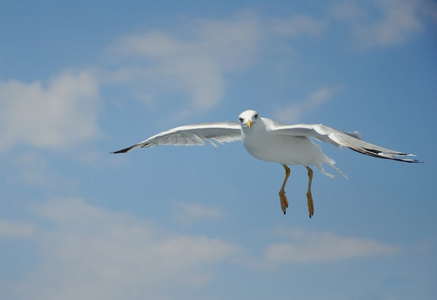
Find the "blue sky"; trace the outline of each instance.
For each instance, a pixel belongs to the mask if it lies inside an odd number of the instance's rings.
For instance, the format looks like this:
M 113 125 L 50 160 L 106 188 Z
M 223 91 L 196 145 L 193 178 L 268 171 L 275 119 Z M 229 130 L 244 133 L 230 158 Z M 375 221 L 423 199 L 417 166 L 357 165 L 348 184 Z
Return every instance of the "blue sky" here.
M 436 188 L 434 166 L 437 83 L 437 4 L 428 0 L 338 1 L 294 1 L 226 1 L 215 3 L 204 1 L 2 1 L 0 13 L 0 175 L 0 288 L 5 299 L 424 299 L 437 298 Z M 213 147 L 158 147 L 117 155 L 108 154 L 167 129 L 185 124 L 230 120 L 235 121 L 245 109 L 256 109 L 260 115 L 289 123 L 322 123 L 346 131 L 359 131 L 364 140 L 386 147 L 416 154 L 425 164 L 409 164 L 376 159 L 326 145 L 321 146 L 350 179 L 339 177 L 332 179 L 315 170 L 313 185 L 315 215 L 309 220 L 306 205 L 307 173 L 303 166 L 294 166 L 286 190 L 291 204 L 285 217 L 280 210 L 278 194 L 285 173 L 281 165 L 259 161 L 247 154 L 239 142 Z

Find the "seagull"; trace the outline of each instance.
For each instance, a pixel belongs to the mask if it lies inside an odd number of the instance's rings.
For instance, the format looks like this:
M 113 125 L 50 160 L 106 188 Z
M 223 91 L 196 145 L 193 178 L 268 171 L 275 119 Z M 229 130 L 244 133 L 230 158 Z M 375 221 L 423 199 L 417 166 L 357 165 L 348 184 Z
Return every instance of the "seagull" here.
M 232 122 L 228 121 L 187 125 L 174 128 L 157 134 L 139 143 L 111 153 L 125 153 L 136 148 L 148 148 L 160 145 L 183 145 L 188 146 L 197 145 L 202 146 L 206 142 L 216 147 L 215 141 L 221 144 L 241 140 L 248 153 L 260 160 L 280 163 L 285 170 L 285 176 L 279 194 L 281 209 L 284 215 L 289 204 L 284 190 L 291 172 L 288 165 L 304 165 L 308 172 L 308 186 L 306 195 L 310 219 L 315 212 L 311 190 L 313 171 L 310 166 L 314 166 L 327 176 L 334 177 L 323 169 L 323 164 L 327 164 L 343 176 L 347 178 L 335 165 L 335 161 L 324 154 L 320 146 L 314 143 L 311 139 L 322 141 L 340 148 L 343 146 L 362 154 L 374 157 L 410 163 L 419 163 L 417 159 L 410 158 L 416 155 L 388 149 L 361 140 L 359 132 L 344 132 L 322 124 L 301 124 L 289 125 L 259 116 L 258 112 L 251 110 L 246 110 L 239 115 L 239 122 Z

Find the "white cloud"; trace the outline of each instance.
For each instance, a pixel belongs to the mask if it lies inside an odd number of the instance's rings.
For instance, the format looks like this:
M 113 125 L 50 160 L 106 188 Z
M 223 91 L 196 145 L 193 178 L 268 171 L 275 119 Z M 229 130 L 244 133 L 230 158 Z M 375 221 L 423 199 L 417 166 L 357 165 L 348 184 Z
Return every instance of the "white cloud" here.
M 341 2 L 333 8 L 332 13 L 335 18 L 348 22 L 352 27 L 353 36 L 357 44 L 362 47 L 389 46 L 403 43 L 413 36 L 422 32 L 425 30 L 427 20 L 430 19 L 435 22 L 437 21 L 437 5 L 431 1 L 425 0 L 383 0 L 375 1 L 365 8 L 361 2 L 347 0 Z M 381 15 L 380 19 L 370 19 L 375 15 Z
M 277 19 L 273 20 L 271 27 L 272 31 L 278 34 L 291 37 L 297 37 L 301 35 L 305 35 L 316 36 L 320 35 L 323 29 L 326 25 L 325 21 L 316 20 L 308 16 L 302 15 L 294 15 L 284 19 Z
M 128 35 L 123 37 L 110 47 L 110 51 L 120 57 L 141 59 L 146 63 L 146 67 L 138 73 L 137 67 L 135 73 L 146 80 L 151 85 L 158 85 L 164 90 L 183 90 L 189 94 L 192 100 L 190 110 L 194 109 L 198 111 L 206 110 L 215 106 L 223 96 L 225 91 L 225 83 L 224 74 L 229 71 L 244 67 L 251 62 L 258 49 L 257 43 L 262 35 L 257 18 L 251 14 L 243 14 L 232 20 L 196 20 L 190 27 L 184 39 L 159 31 L 155 31 L 142 35 Z M 123 74 L 129 74 L 126 70 Z
M 355 1 L 348 0 L 344 0 L 342 1 L 337 3 L 331 10 L 331 12 L 332 16 L 338 19 L 347 21 L 360 20 L 364 19 L 364 18 L 368 17 L 368 11 L 363 8 L 358 6 L 355 2 Z
M 338 93 L 342 88 L 339 86 L 334 86 L 332 87 L 324 87 L 311 93 L 307 98 L 300 102 L 295 102 L 285 107 L 280 107 L 282 108 L 275 113 L 274 112 L 275 118 L 283 122 L 287 122 L 292 123 L 297 121 L 304 114 L 314 110 L 320 107 L 334 95 Z
M 80 199 L 71 198 L 67 199 L 50 200 L 36 207 L 34 213 L 50 226 L 38 229 L 32 237 L 39 245 L 42 261 L 36 268 L 25 275 L 20 282 L 15 284 L 14 288 L 17 299 L 63 299 L 67 294 L 70 299 L 163 299 L 181 291 L 189 291 L 193 288 L 204 286 L 214 278 L 213 266 L 230 258 L 239 251 L 239 247 L 221 240 L 202 236 L 193 236 L 171 233 L 148 222 L 138 219 L 127 213 L 110 212 L 98 207 L 90 205 Z M 17 224 L 14 228 L 21 228 Z
M 18 144 L 30 145 L 36 147 L 55 149 L 70 147 L 93 138 L 98 134 L 96 110 L 98 103 L 98 86 L 90 73 L 86 72 L 75 73 L 71 72 L 65 72 L 52 78 L 46 87 L 39 81 L 28 84 L 16 80 L 0 81 L 0 129 L 0 138 L 2 142 L 0 146 L 1 153 Z
M 343 260 L 377 256 L 390 256 L 398 254 L 401 250 L 399 247 L 389 245 L 370 239 L 340 236 L 330 232 L 319 232 L 301 229 L 284 229 L 280 228 L 277 233 L 287 240 L 286 242 L 276 243 L 266 247 L 261 258 L 249 263 L 255 267 L 266 269 L 271 269 L 289 263 L 320 263 Z
M 74 180 L 68 180 L 55 171 L 46 157 L 38 152 L 26 151 L 20 153 L 17 155 L 12 155 L 13 159 L 8 160 L 10 164 L 8 167 L 14 169 L 14 172 L 8 176 L 9 181 L 22 188 L 27 187 L 38 187 L 43 189 L 52 193 L 59 192 L 69 192 L 76 191 L 77 187 Z
M 114 71 L 113 80 L 119 80 L 124 83 L 140 79 L 142 86 L 146 86 L 147 91 L 139 94 L 146 94 L 149 106 L 152 98 L 156 101 L 156 95 L 173 91 L 186 92 L 191 100 L 186 104 L 180 105 L 187 109 L 180 114 L 184 116 L 197 112 L 212 109 L 224 98 L 226 90 L 226 75 L 230 72 L 243 70 L 256 62 L 259 54 L 263 51 L 263 46 L 268 37 L 277 36 L 288 38 L 295 38 L 307 35 L 312 36 L 319 36 L 325 23 L 303 15 L 297 15 L 282 19 L 273 19 L 261 18 L 251 12 L 243 12 L 233 18 L 220 20 L 198 19 L 182 26 L 178 34 L 171 34 L 156 30 L 143 34 L 125 35 L 108 48 L 114 60 L 128 62 L 133 61 L 135 66 L 130 67 L 128 63 L 123 66 L 123 70 Z
M 175 214 L 176 219 L 183 224 L 187 224 L 199 221 L 206 220 L 218 220 L 222 218 L 222 213 L 218 209 L 210 207 L 196 203 L 182 203 L 177 205 L 177 210 Z
M 372 256 L 397 254 L 400 250 L 398 247 L 388 245 L 369 239 L 362 239 L 354 237 L 343 237 L 330 232 L 312 232 L 304 230 L 291 230 L 288 234 L 292 242 L 279 243 L 269 246 L 264 253 L 267 261 L 274 263 L 302 263 L 321 262 Z
M 26 238 L 30 236 L 34 233 L 35 229 L 34 225 L 29 223 L 9 222 L 11 221 L 0 220 L 0 238 Z
M 386 0 L 378 1 L 377 4 L 380 10 L 384 15 L 384 19 L 374 24 L 367 26 L 362 26 L 356 29 L 356 32 L 360 38 L 361 42 L 366 46 L 381 46 L 402 43 L 411 35 L 423 31 L 424 26 L 420 19 L 417 16 L 417 8 L 414 2 L 410 1 Z

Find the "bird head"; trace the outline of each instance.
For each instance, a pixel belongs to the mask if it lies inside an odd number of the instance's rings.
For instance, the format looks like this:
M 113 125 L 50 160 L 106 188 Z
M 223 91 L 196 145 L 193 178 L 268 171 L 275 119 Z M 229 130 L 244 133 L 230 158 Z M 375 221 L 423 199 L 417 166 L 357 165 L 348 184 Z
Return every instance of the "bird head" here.
M 244 127 L 248 128 L 251 128 L 257 122 L 259 117 L 257 112 L 253 110 L 246 110 L 239 115 L 239 120 L 243 129 Z

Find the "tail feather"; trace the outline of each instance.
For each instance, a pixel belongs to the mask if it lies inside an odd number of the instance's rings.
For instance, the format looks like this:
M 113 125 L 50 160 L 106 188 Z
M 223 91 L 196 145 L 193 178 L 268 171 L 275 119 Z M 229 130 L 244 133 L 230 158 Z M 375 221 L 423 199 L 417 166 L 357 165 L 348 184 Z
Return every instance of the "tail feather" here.
M 345 178 L 348 179 L 348 178 L 339 168 L 335 166 L 336 161 L 330 158 L 325 155 L 325 163 L 327 164 L 335 170 L 341 175 Z M 315 165 L 323 174 L 329 177 L 334 178 L 334 175 L 329 173 L 325 171 L 322 165 L 322 164 L 318 165 Z

